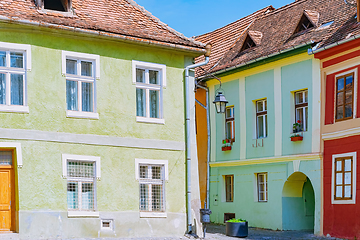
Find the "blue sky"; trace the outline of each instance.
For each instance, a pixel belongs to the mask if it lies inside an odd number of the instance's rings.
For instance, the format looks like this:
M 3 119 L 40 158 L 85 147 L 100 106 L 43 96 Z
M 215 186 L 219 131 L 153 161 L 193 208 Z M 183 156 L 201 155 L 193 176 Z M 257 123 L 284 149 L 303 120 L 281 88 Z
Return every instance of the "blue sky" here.
M 149 11 L 163 22 L 167 24 L 171 27 L 189 37 L 203 34 L 214 30 L 230 23 L 264 7 L 271 5 L 276 8 L 277 8 L 295 1 L 296 0 L 252 0 L 248 1 L 242 0 L 134 0 L 140 5 Z

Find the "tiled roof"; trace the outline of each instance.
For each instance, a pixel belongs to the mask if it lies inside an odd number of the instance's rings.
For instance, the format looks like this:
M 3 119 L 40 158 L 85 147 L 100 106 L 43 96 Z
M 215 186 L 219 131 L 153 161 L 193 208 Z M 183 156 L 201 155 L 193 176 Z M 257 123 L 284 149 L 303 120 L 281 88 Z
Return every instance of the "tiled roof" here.
M 204 44 L 187 37 L 171 28 L 162 22 L 132 0 L 72 0 L 72 11 L 65 13 L 54 11 L 41 9 L 37 7 L 34 0 L 2 0 L 0 3 L 0 18 L 2 21 L 7 20 L 12 21 L 34 23 L 39 23 L 44 25 L 49 24 L 54 27 L 58 26 L 60 27 L 64 26 L 91 31 L 95 31 L 124 36 L 133 39 L 138 39 L 138 41 L 155 41 L 158 43 L 166 43 L 174 45 L 179 45 L 200 50 L 204 49 Z
M 299 0 L 270 12 L 266 12 L 256 19 L 246 31 L 245 33 L 240 36 L 230 49 L 227 47 L 227 43 L 217 42 L 217 45 L 223 46 L 221 53 L 217 52 L 209 57 L 217 60 L 210 61 L 211 65 L 207 67 L 212 73 L 232 67 L 238 66 L 260 58 L 302 45 L 311 41 L 321 44 L 334 35 L 343 25 L 347 23 L 348 19 L 356 14 L 356 8 L 345 4 L 343 0 Z M 244 41 L 249 31 L 251 37 L 251 31 L 256 31 L 262 33 L 261 43 L 255 47 L 240 52 Z M 305 14 L 316 26 L 296 34 L 294 32 L 301 18 Z M 321 27 L 321 25 L 331 21 L 335 22 L 328 27 Z M 202 76 L 205 74 L 201 69 L 197 71 L 197 77 Z M 195 39 L 205 43 L 201 35 Z M 197 61 L 203 58 L 198 56 Z

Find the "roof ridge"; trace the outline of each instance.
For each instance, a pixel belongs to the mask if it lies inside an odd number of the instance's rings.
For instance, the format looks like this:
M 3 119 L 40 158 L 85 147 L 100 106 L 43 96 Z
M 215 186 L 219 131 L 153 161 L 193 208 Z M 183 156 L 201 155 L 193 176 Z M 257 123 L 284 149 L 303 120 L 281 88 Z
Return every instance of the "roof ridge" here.
M 297 0 L 293 2 L 283 6 L 279 8 L 274 10 L 274 11 L 268 13 L 267 16 L 272 16 L 270 15 L 276 14 L 289 8 L 295 6 L 304 2 L 309 1 L 307 0 Z
M 179 37 L 189 41 L 195 44 L 200 44 L 201 46 L 205 46 L 205 44 L 195 40 L 192 38 L 187 37 L 183 34 L 177 31 L 161 21 L 160 19 L 154 16 L 151 12 L 147 10 L 142 6 L 138 4 L 133 0 L 126 0 L 128 3 L 137 8 L 147 16 L 152 19 L 157 23 L 159 24 L 168 30 L 172 33 Z

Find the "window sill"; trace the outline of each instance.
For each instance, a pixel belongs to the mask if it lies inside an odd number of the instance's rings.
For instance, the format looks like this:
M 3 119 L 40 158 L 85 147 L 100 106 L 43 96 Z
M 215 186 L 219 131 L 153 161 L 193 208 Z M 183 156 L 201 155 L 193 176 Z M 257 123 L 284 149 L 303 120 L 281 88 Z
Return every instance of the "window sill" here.
M 355 199 L 347 200 L 338 200 L 332 199 L 332 204 L 355 204 Z
M 154 118 L 140 117 L 137 116 L 136 119 L 137 122 L 151 123 L 160 124 L 165 124 L 165 119 Z
M 165 212 L 140 212 L 140 218 L 165 218 L 167 217 L 167 213 Z
M 70 118 L 77 118 L 94 119 L 99 119 L 99 114 L 97 113 L 91 112 L 87 112 L 75 111 L 67 110 L 66 112 L 66 116 Z
M 68 211 L 68 217 L 72 217 L 75 218 L 80 217 L 78 218 L 82 217 L 86 217 L 97 218 L 99 217 L 99 212 L 83 211 Z
M 0 105 L 0 112 L 5 112 L 22 113 L 29 113 L 29 107 L 27 106 L 11 105 Z

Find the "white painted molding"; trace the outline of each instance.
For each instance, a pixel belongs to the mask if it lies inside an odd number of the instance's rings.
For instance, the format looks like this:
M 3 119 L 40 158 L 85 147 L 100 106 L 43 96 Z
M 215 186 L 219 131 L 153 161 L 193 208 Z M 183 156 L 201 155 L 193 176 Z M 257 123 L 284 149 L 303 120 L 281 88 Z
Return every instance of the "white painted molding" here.
M 139 212 L 140 214 L 140 218 L 165 218 L 167 217 L 167 213 L 165 212 Z
M 274 103 L 275 123 L 275 139 L 274 148 L 275 156 L 281 156 L 282 154 L 282 109 L 281 88 L 281 68 L 277 66 L 274 70 Z
M 22 158 L 22 154 L 21 143 L 11 142 L 0 142 L 0 148 L 4 149 L 15 150 L 16 161 L 17 163 L 18 168 L 22 168 L 23 164 Z
M 62 73 L 65 77 L 66 73 L 66 58 L 68 57 L 77 59 L 81 59 L 93 61 L 95 62 L 95 75 L 96 79 L 100 80 L 100 57 L 99 55 L 83 53 L 68 51 L 64 51 L 63 49 L 62 54 Z
M 138 180 L 140 179 L 139 174 L 139 169 L 140 169 L 139 165 L 141 164 L 158 165 L 164 165 L 165 177 L 166 182 L 169 179 L 168 174 L 168 160 L 162 160 L 144 159 L 135 159 L 135 179 Z
M 96 168 L 96 177 L 99 181 L 101 177 L 101 158 L 97 156 L 76 155 L 70 154 L 62 154 L 62 162 L 63 178 L 67 178 L 67 162 L 70 160 L 86 162 L 95 162 Z
M 29 106 L 25 106 L 11 105 L 0 105 L 0 112 L 4 112 L 21 113 L 29 113 Z
M 313 153 L 318 152 L 320 152 L 320 143 L 321 145 L 320 138 L 320 130 L 321 108 L 321 104 L 320 100 L 321 94 L 321 77 L 320 60 L 316 59 L 312 59 L 312 103 L 309 104 L 312 106 L 312 123 L 311 127 L 312 131 L 312 151 Z
M 293 168 L 294 172 L 299 172 L 300 168 L 300 166 L 301 160 L 294 160 L 293 163 Z
M 348 153 L 347 153 L 332 155 L 332 170 L 331 189 L 331 203 L 334 204 L 355 204 L 356 202 L 356 184 L 357 176 L 356 172 L 357 166 L 357 153 L 355 152 L 350 152 Z M 335 175 L 335 160 L 336 158 L 345 157 L 349 157 L 349 156 L 353 157 L 353 175 L 352 182 L 353 186 L 352 191 L 352 196 L 353 196 L 351 200 L 336 200 L 334 199 Z
M 165 119 L 153 118 L 141 117 L 137 116 L 136 119 L 137 122 L 149 123 L 164 124 L 165 124 Z
M 73 218 L 90 217 L 94 218 L 98 218 L 99 216 L 99 212 L 83 211 L 68 211 L 68 217 Z
M 136 69 L 137 67 L 141 67 L 151 69 L 157 70 L 161 71 L 161 75 L 162 87 L 166 87 L 166 65 L 162 64 L 152 63 L 148 62 L 144 62 L 140 61 L 132 60 L 132 80 L 135 85 L 136 81 Z
M 67 110 L 66 112 L 66 116 L 69 118 L 77 118 L 94 119 L 99 119 L 99 114 L 97 113 L 91 112 L 77 111 Z
M 323 133 L 322 135 L 322 139 L 325 140 L 330 140 L 335 139 L 352 136 L 356 135 L 360 135 L 360 127 L 358 127 L 356 128 L 347 129 L 343 130 L 334 132 L 327 133 Z
M 151 139 L 144 139 L 121 137 L 114 137 L 102 135 L 82 134 L 67 133 L 55 132 L 51 132 L 35 130 L 13 129 L 0 128 L 0 139 L 28 140 L 41 141 L 53 142 L 68 143 L 78 143 L 92 145 L 135 148 L 152 149 L 183 151 L 185 150 L 185 142 L 180 142 L 163 140 Z
M 240 159 L 245 159 L 246 157 L 246 142 L 247 144 L 246 137 L 246 106 L 245 81 L 245 77 L 241 77 L 239 80 L 239 109 L 240 121 L 238 121 L 238 122 L 240 126 Z
M 31 71 L 31 45 L 25 44 L 21 44 L 4 42 L 0 42 L 0 50 L 8 50 L 13 51 L 11 50 L 17 51 L 21 51 L 25 52 L 26 56 L 25 61 L 25 66 L 27 71 Z

